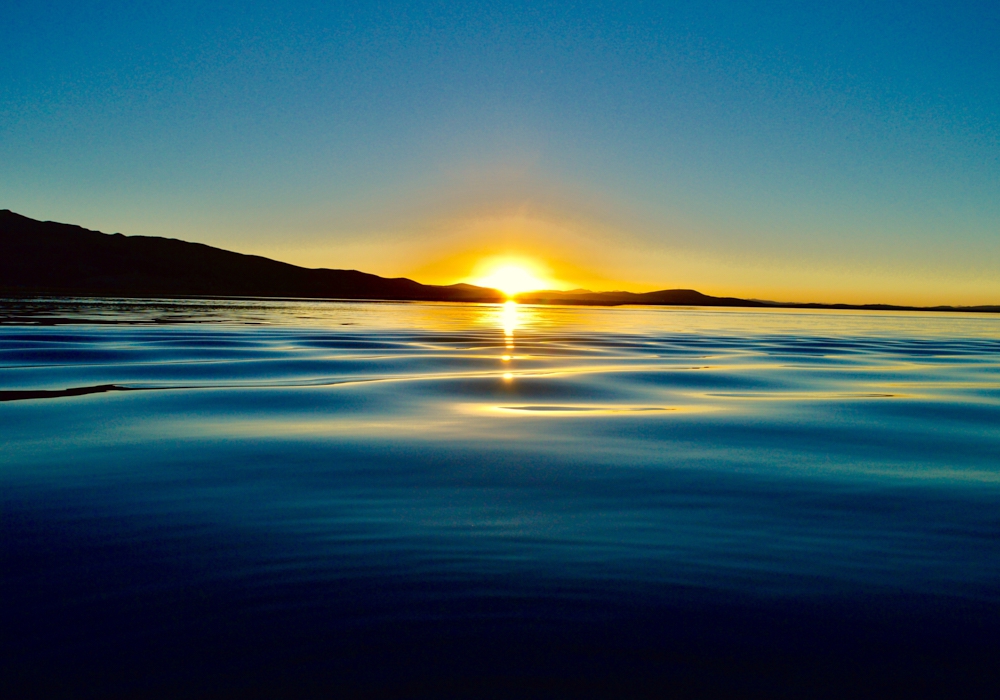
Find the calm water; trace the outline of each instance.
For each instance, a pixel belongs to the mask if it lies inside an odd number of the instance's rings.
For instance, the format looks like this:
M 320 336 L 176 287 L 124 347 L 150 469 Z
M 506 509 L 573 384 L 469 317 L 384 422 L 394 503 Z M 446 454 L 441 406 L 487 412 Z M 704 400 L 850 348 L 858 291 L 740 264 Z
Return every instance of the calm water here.
M 349 694 L 409 697 L 619 696 L 673 691 L 741 695 L 880 693 L 903 686 L 916 695 L 984 693 L 998 681 L 1000 642 L 1000 317 L 983 315 L 363 303 L 49 300 L 0 302 L 0 504 L 2 508 L 2 681 L 7 689 L 83 696 Z

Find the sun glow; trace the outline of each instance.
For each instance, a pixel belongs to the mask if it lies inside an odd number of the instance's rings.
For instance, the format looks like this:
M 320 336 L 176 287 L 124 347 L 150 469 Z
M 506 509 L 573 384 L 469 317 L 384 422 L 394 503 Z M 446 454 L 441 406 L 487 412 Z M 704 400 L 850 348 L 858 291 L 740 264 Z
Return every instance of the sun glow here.
M 474 284 L 485 287 L 497 289 L 505 293 L 508 297 L 512 297 L 522 292 L 551 288 L 552 283 L 538 276 L 526 267 L 518 264 L 504 264 L 494 268 L 487 274 L 475 280 Z

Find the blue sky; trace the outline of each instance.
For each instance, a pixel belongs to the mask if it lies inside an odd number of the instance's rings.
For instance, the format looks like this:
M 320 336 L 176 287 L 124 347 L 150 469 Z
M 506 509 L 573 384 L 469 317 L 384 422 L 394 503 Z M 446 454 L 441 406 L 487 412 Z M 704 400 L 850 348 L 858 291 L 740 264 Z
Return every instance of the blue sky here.
M 345 267 L 439 283 L 471 278 L 485 261 L 522 258 L 565 286 L 644 289 L 679 287 L 762 298 L 933 303 L 1000 303 L 1000 6 L 995 3 L 487 3 L 126 3 L 26 2 L 7 9 L 0 30 L 0 206 L 37 218 L 71 222 L 100 230 L 183 238 L 312 266 Z

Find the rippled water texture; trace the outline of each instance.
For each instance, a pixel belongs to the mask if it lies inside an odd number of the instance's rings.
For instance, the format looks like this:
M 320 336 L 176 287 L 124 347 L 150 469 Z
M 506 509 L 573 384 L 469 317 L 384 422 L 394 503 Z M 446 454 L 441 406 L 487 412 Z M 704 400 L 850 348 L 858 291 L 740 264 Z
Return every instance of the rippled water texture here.
M 338 693 L 410 697 L 614 696 L 671 690 L 697 695 L 882 693 L 904 686 L 911 694 L 989 690 L 997 680 L 1000 620 L 1000 317 L 985 315 L 368 303 L 48 300 L 0 302 L 0 484 L 3 536 L 3 679 L 8 688 L 86 695 Z

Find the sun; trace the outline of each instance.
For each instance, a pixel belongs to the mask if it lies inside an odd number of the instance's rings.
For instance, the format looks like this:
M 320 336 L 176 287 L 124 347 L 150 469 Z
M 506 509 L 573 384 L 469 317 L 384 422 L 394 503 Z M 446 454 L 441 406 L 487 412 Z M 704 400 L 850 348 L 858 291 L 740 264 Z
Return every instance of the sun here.
M 476 285 L 497 289 L 505 293 L 509 298 L 523 292 L 544 289 L 552 284 L 539 277 L 522 265 L 512 264 L 504 264 L 494 268 L 485 275 L 475 280 Z

